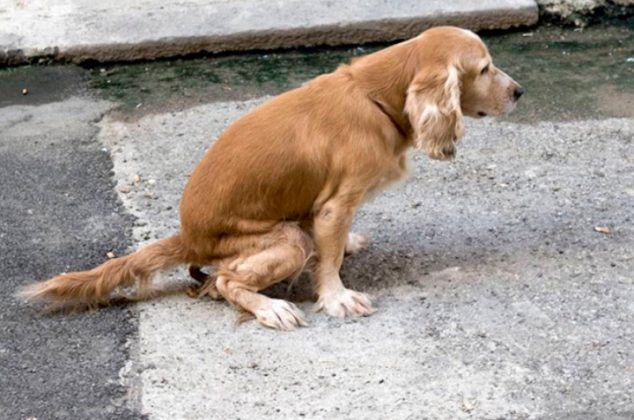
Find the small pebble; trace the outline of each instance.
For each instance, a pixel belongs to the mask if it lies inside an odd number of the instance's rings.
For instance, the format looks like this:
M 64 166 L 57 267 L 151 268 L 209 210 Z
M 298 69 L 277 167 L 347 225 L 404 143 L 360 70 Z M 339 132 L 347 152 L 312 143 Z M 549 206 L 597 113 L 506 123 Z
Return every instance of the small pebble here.
M 594 229 L 597 232 L 605 234 L 610 234 L 611 232 L 608 226 L 595 226 Z
M 466 399 L 464 399 L 462 405 L 462 410 L 467 413 L 468 413 L 472 412 L 475 408 L 475 404 L 472 402 Z

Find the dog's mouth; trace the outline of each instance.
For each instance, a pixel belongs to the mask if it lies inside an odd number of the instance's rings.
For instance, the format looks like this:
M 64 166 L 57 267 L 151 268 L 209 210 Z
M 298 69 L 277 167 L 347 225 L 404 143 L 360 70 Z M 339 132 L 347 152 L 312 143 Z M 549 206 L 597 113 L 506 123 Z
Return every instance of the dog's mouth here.
M 478 111 L 477 114 L 480 117 L 486 117 L 488 114 L 482 111 Z
M 510 101 L 507 103 L 506 108 L 504 111 L 504 115 L 508 115 L 514 111 L 517 105 L 517 100 L 513 100 L 515 101 Z

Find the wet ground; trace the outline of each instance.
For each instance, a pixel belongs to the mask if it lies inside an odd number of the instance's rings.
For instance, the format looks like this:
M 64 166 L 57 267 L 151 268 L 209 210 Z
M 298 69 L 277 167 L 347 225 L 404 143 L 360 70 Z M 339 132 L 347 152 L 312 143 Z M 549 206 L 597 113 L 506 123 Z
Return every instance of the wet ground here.
M 523 111 L 510 118 L 515 120 L 530 121 L 549 119 L 582 119 L 594 116 L 634 116 L 634 22 L 634 18 L 617 26 L 595 26 L 580 31 L 552 26 L 507 34 L 485 34 L 484 38 L 490 49 L 496 63 L 524 85 L 529 93 L 522 105 Z M 90 86 L 101 91 L 107 98 L 123 103 L 127 109 L 137 108 L 148 110 L 168 104 L 177 107 L 202 102 L 247 99 L 262 96 L 262 92 L 274 94 L 296 86 L 320 74 L 331 71 L 341 63 L 381 48 L 383 44 L 373 46 L 250 55 L 227 56 L 170 62 L 147 63 L 91 69 Z
M 234 55 L 118 65 L 98 66 L 88 70 L 67 66 L 27 67 L 5 70 L 0 73 L 0 89 L 9 94 L 0 99 L 0 104 L 38 103 L 53 99 L 65 89 L 77 89 L 78 80 L 86 81 L 88 87 L 110 100 L 121 103 L 123 112 L 145 113 L 168 107 L 181 108 L 205 102 L 248 99 L 277 93 L 299 85 L 310 78 L 336 68 L 338 64 L 379 49 L 385 45 Z M 548 119 L 583 119 L 589 117 L 634 116 L 634 17 L 608 26 L 593 26 L 582 30 L 550 26 L 504 34 L 483 34 L 496 63 L 524 85 L 529 93 L 523 103 L 523 112 L 515 115 L 513 120 L 534 121 Z M 23 97 L 21 90 L 24 85 L 29 88 L 29 95 Z

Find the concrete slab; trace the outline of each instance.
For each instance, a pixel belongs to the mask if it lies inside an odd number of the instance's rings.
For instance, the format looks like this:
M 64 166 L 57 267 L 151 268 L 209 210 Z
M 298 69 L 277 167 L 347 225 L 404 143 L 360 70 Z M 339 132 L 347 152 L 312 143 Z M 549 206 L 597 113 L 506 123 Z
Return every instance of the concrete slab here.
M 634 407 L 631 397 L 632 342 L 634 338 L 633 281 L 634 264 L 632 212 L 634 205 L 634 121 L 630 118 L 527 125 L 491 120 L 467 121 L 467 134 L 455 163 L 433 162 L 415 153 L 409 182 L 367 204 L 356 217 L 355 230 L 370 234 L 374 241 L 368 251 L 346 260 L 342 273 L 346 285 L 375 295 L 378 313 L 368 318 L 342 321 L 312 313 L 304 278 L 290 297 L 307 312 L 310 326 L 287 334 L 268 330 L 252 322 L 234 328 L 235 312 L 226 302 L 196 301 L 181 295 L 140 303 L 139 355 L 127 375 L 141 378 L 143 411 L 153 419 L 260 418 L 518 418 L 631 418 Z M 134 233 L 139 244 L 178 230 L 178 202 L 185 180 L 207 147 L 226 125 L 262 101 L 212 103 L 178 112 L 149 115 L 135 121 L 123 122 L 107 117 L 101 124 L 100 138 L 112 153 L 119 194 L 125 206 L 139 219 Z M 179 283 L 188 277 L 182 270 L 161 276 L 160 282 Z M 595 226 L 609 226 L 610 235 L 595 231 Z M 284 296 L 284 287 L 272 292 Z
M 96 2 L 92 0 L 50 0 L 43 2 L 0 0 L 0 64 L 17 64 L 44 57 L 77 62 L 88 60 L 106 61 L 156 58 L 203 52 L 237 51 L 305 46 L 349 44 L 396 40 L 410 37 L 433 25 L 452 24 L 475 29 L 495 29 L 534 24 L 539 16 L 535 0 L 458 0 L 449 2 L 442 0 L 392 0 L 323 0 L 315 1 L 293 0 L 276 1 L 264 0 L 182 0 L 171 2 L 153 0 Z

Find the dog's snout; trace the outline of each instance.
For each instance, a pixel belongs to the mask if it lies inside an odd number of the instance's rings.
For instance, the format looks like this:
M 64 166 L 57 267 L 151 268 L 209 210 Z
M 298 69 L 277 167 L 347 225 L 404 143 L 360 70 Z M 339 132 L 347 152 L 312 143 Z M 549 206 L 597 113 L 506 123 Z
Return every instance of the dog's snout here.
M 525 89 L 522 87 L 518 87 L 514 89 L 513 95 L 516 101 L 517 100 L 525 93 Z

